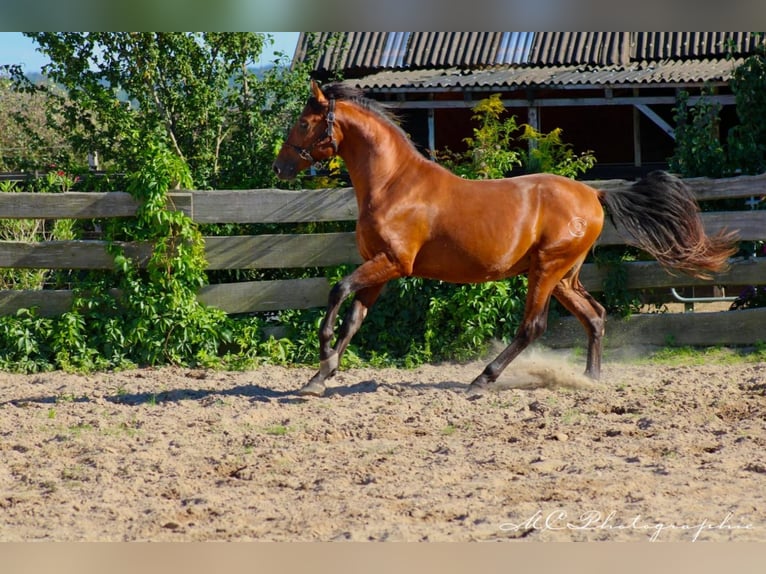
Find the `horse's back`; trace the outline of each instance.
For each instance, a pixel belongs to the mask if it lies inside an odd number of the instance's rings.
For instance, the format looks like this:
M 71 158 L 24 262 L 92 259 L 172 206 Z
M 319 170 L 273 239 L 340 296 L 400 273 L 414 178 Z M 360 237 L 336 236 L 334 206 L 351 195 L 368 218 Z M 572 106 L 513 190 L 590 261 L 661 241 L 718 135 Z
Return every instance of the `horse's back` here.
M 493 180 L 472 180 L 460 193 L 460 213 L 483 213 L 486 221 L 498 220 L 530 228 L 530 233 L 536 231 L 542 233 L 546 230 L 557 229 L 568 225 L 573 221 L 581 221 L 595 232 L 594 240 L 600 234 L 603 224 L 603 210 L 599 197 L 600 192 L 586 184 L 563 176 L 546 173 L 542 174 L 530 174 L 509 178 Z

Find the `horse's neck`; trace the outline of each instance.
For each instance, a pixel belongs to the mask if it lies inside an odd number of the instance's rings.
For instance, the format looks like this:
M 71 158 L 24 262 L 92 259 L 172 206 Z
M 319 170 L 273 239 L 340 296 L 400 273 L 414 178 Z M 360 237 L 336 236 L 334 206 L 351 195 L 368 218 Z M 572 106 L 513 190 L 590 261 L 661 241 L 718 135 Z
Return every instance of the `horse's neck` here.
M 394 178 L 401 177 L 413 161 L 418 162 L 421 157 L 398 130 L 380 118 L 372 117 L 362 121 L 356 118 L 345 128 L 341 153 L 355 189 L 371 192 L 389 186 Z

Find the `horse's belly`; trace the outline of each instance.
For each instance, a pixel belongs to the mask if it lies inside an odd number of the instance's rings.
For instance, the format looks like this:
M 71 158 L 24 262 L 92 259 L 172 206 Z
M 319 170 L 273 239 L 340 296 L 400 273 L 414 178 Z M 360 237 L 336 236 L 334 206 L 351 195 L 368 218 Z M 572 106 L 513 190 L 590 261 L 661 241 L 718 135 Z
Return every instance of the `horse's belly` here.
M 525 272 L 528 266 L 528 258 L 524 250 L 519 250 L 518 254 L 510 256 L 506 253 L 500 255 L 491 253 L 480 256 L 447 248 L 440 249 L 436 246 L 424 246 L 414 261 L 412 274 L 416 276 L 458 283 L 477 283 L 502 279 Z

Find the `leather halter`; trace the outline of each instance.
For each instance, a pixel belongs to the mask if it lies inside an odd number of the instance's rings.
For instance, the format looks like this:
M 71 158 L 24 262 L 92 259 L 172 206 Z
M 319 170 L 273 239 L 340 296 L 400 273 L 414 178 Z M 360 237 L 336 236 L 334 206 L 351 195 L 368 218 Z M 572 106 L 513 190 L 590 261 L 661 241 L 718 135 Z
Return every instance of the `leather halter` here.
M 314 149 L 319 146 L 325 144 L 328 140 L 334 151 L 337 155 L 338 145 L 333 132 L 335 120 L 335 98 L 328 99 L 329 107 L 326 117 L 327 127 L 325 133 L 321 136 L 307 148 L 298 146 L 288 142 L 284 142 L 298 153 L 299 157 L 307 161 L 312 162 L 316 161 L 311 154 Z

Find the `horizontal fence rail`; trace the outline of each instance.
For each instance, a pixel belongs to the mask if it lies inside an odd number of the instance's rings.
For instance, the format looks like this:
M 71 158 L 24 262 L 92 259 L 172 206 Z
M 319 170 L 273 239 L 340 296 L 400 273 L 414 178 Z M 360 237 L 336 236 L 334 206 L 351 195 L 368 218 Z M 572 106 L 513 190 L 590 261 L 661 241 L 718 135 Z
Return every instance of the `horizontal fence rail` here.
M 198 223 L 306 223 L 356 220 L 357 208 L 352 188 L 292 191 L 271 189 L 249 190 L 180 191 L 169 193 L 168 209 L 183 211 Z M 318 268 L 360 262 L 353 232 L 306 234 L 268 234 L 249 236 L 205 237 L 205 251 L 209 270 L 247 269 Z M 242 313 L 325 306 L 330 286 L 323 277 L 275 281 L 252 281 L 204 286 L 199 293 L 200 300 L 230 313 Z M 140 204 L 125 192 L 89 192 L 41 193 L 10 192 L 0 194 L 0 218 L 65 219 L 94 219 L 134 216 Z M 114 265 L 105 242 L 97 240 L 28 242 L 0 241 L 0 267 L 11 268 L 72 269 L 112 269 Z M 730 269 L 708 282 L 669 273 L 653 261 L 626 263 L 627 289 L 664 289 L 710 285 L 766 285 L 766 259 L 734 260 Z M 700 201 L 762 197 L 766 192 L 765 174 L 714 180 L 702 178 L 685 179 Z M 0 314 L 11 314 L 22 308 L 36 307 L 41 315 L 50 316 L 65 312 L 71 304 L 72 292 L 64 290 L 0 290 Z M 712 211 L 702 214 L 706 231 L 713 233 L 724 229 L 738 230 L 740 239 L 745 241 L 766 240 L 766 210 Z M 587 263 L 580 274 L 588 291 L 601 291 L 608 270 Z M 151 254 L 152 246 L 144 243 L 122 243 L 125 253 L 139 265 L 144 265 Z M 626 243 L 608 219 L 597 245 L 620 245 Z M 610 180 L 586 183 L 608 192 L 630 186 L 633 182 Z M 726 329 L 715 327 L 714 332 L 725 337 Z M 749 336 L 739 331 L 738 338 Z M 765 331 L 758 339 L 766 339 Z M 691 318 L 675 321 L 695 321 Z M 678 342 L 684 337 L 672 337 Z M 657 321 L 658 316 L 647 319 Z

